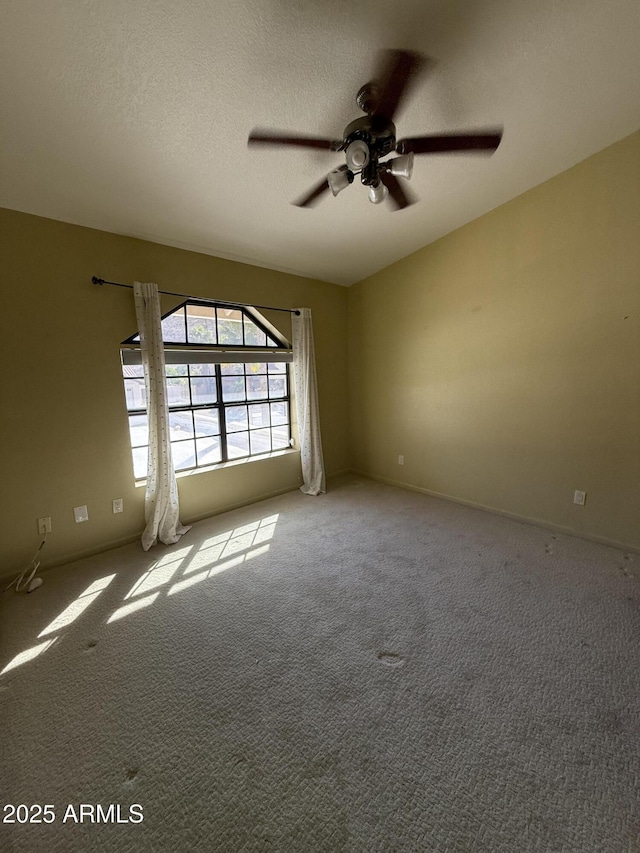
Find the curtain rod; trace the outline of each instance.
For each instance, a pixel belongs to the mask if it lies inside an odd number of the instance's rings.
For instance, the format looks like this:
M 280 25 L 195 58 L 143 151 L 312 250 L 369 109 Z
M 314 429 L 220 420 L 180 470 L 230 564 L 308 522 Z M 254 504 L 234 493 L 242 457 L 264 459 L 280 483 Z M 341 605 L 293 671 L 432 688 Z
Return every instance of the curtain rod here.
M 216 300 L 193 296 L 185 294 L 159 290 L 158 292 L 166 295 L 170 295 L 182 298 L 214 303 L 237 307 L 251 307 L 260 308 L 266 310 L 280 311 L 300 315 L 299 309 L 290 309 L 259 305 L 252 303 L 247 303 L 231 302 L 224 300 Z M 114 282 L 102 279 L 94 275 L 91 280 L 94 285 L 103 285 L 105 284 L 133 289 L 133 285 Z

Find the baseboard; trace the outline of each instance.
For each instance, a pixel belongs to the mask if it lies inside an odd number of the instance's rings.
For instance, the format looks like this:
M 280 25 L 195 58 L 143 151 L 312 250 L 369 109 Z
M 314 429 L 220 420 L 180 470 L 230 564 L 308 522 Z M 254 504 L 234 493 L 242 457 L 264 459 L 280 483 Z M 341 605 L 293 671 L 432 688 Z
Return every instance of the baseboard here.
M 192 524 L 207 519 L 212 518 L 230 511 L 241 508 L 288 493 L 297 491 L 300 487 L 300 483 L 295 485 L 286 487 L 256 496 L 250 499 L 241 501 L 226 505 L 219 509 L 195 516 L 181 519 L 183 524 Z
M 140 533 L 132 534 L 110 542 L 97 545 L 87 549 L 58 557 L 48 562 L 42 562 L 38 569 L 38 574 L 42 574 L 59 567 L 71 563 L 116 549 L 140 540 L 141 532 Z M 0 587 L 4 587 L 20 574 L 20 569 L 7 576 L 0 577 Z
M 38 569 L 38 574 L 43 574 L 50 570 L 110 551 L 140 541 L 142 530 L 138 532 L 110 542 L 97 545 L 87 549 L 58 557 L 49 562 L 42 562 Z M 219 509 L 193 517 L 181 518 L 182 524 L 192 524 L 237 509 L 290 492 L 296 491 L 300 486 L 297 484 L 259 495 L 247 500 L 226 505 Z M 0 577 L 0 589 L 4 587 L 20 574 L 20 569 L 12 574 Z
M 376 475 L 355 469 L 350 469 L 350 473 L 372 480 L 423 494 L 508 518 L 519 522 L 533 525 L 566 535 L 625 551 L 640 554 L 640 547 L 599 536 L 590 534 L 567 527 L 557 525 L 547 520 L 522 515 L 487 505 L 463 499 L 418 486 Z
M 554 524 L 547 520 L 530 517 L 442 493 L 411 484 L 351 468 L 347 468 L 327 474 L 327 479 L 332 480 L 348 474 L 352 474 L 389 485 L 405 489 L 511 519 L 522 523 L 531 524 L 539 527 L 628 552 L 640 553 L 640 548 L 629 544 L 590 534 L 570 528 Z M 77 552 L 62 556 L 40 566 L 39 573 L 43 573 L 55 568 L 122 547 L 140 540 L 141 532 Z M 288 493 L 298 491 L 298 484 L 255 496 L 248 500 L 228 504 L 214 511 L 183 519 L 183 523 L 192 524 L 221 514 Z M 4 587 L 20 573 L 15 571 L 13 574 L 0 577 L 0 587 Z
M 39 574 L 45 573 L 52 569 L 104 553 L 139 541 L 142 534 L 142 530 L 137 533 L 126 536 L 108 543 L 103 543 L 84 550 L 63 555 L 49 562 L 42 562 L 38 570 Z M 237 509 L 291 492 L 299 490 L 299 483 L 258 495 L 245 500 L 227 504 L 218 509 L 193 516 L 180 518 L 184 524 L 192 524 Z M 18 576 L 21 571 L 17 570 L 11 574 L 0 576 L 0 588 L 5 586 Z M 344 469 L 327 474 L 327 479 L 331 480 L 340 476 L 350 473 L 349 469 Z
M 337 471 L 326 474 L 326 479 L 331 480 L 348 474 L 353 473 L 351 469 L 346 468 Z

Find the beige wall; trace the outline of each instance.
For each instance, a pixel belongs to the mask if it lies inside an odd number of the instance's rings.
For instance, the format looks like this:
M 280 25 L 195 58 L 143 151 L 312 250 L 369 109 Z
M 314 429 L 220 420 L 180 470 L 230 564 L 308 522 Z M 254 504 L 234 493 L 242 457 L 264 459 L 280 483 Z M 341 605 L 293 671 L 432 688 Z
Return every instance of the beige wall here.
M 639 132 L 349 289 L 351 467 L 365 473 L 634 547 L 640 547 L 640 136 Z M 574 489 L 588 491 L 585 507 L 573 505 Z M 405 454 L 405 467 L 398 466 L 398 454 Z
M 0 505 L 3 532 L 0 542 L 0 578 L 17 573 L 39 545 L 35 519 L 51 515 L 53 527 L 43 553 L 43 565 L 131 539 L 142 531 L 144 489 L 134 485 L 118 344 L 137 329 L 131 290 L 92 286 L 91 275 L 129 283 L 136 279 L 157 282 L 160 288 L 199 296 L 279 306 L 309 306 L 313 313 L 325 463 L 328 474 L 347 469 L 347 418 L 346 355 L 347 290 L 342 287 L 6 210 L 0 210 L 2 301 L 0 395 L 2 410 L 0 433 L 2 451 Z M 297 486 L 300 481 L 299 453 L 291 454 L 178 478 L 182 520 L 187 521 Z M 276 312 L 264 314 L 290 338 L 290 316 Z M 88 505 L 89 522 L 75 524 L 73 506 Z M 124 497 L 124 514 L 112 514 L 112 499 Z M 168 310 L 181 300 L 164 297 L 163 310 Z

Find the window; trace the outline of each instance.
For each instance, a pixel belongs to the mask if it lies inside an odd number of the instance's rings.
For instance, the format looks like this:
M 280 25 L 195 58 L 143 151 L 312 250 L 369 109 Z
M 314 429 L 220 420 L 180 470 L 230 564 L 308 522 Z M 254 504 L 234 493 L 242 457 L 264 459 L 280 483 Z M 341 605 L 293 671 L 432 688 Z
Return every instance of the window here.
M 289 365 L 291 354 L 288 342 L 256 310 L 189 300 L 162 317 L 171 448 L 175 471 L 184 471 L 288 448 L 291 444 L 290 394 Z M 148 429 L 144 378 L 139 345 L 140 339 L 137 333 L 122 343 L 122 365 L 135 478 L 146 477 L 148 446 Z

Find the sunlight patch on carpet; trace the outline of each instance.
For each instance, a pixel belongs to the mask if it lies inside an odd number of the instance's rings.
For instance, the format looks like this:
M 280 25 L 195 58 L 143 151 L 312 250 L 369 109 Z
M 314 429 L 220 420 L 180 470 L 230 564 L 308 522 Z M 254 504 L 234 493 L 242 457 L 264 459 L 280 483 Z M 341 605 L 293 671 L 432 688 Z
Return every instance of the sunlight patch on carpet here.
M 156 592 L 144 598 L 137 599 L 129 604 L 123 606 L 118 609 L 111 615 L 107 621 L 109 623 L 116 621 L 127 616 L 152 604 L 157 598 L 160 592 Z
M 200 546 L 190 545 L 172 550 L 150 566 L 138 579 L 123 599 L 126 603 L 115 610 L 107 620 L 109 624 L 152 605 L 161 593 L 160 587 L 165 587 L 181 569 L 184 578 L 166 590 L 166 595 L 173 595 L 213 576 L 237 567 L 250 560 L 268 553 L 280 514 L 272 514 L 261 519 L 245 524 L 208 538 Z M 67 627 L 76 620 L 116 577 L 115 573 L 94 581 L 73 601 L 39 634 L 39 638 Z M 0 675 L 33 659 L 45 651 L 58 638 L 52 638 L 19 654 L 1 671 Z M 92 640 L 84 650 L 92 651 L 98 641 Z
M 208 578 L 232 568 L 236 567 L 249 560 L 266 553 L 269 549 L 269 545 L 265 545 L 253 549 L 244 554 L 216 564 L 212 567 L 196 574 L 191 574 L 185 579 L 174 584 L 168 591 L 167 595 L 173 595 L 186 589 Z
M 58 630 L 72 623 L 100 594 L 112 581 L 116 576 L 116 574 L 112 574 L 94 582 L 57 616 L 37 637 L 40 637 Z
M 268 542 L 273 538 L 279 514 L 272 514 L 262 519 L 205 539 L 195 555 L 185 568 L 183 574 L 200 573 L 212 566 L 210 573 L 227 570 L 230 566 L 240 564 L 228 560 L 243 551 L 247 553 L 256 545 Z
M 125 600 L 152 590 L 167 583 L 178 570 L 191 551 L 193 546 L 184 547 L 164 556 L 150 567 L 138 580 L 131 589 L 125 596 Z
M 55 642 L 57 638 L 51 638 L 38 645 L 24 651 L 20 653 L 11 660 L 0 673 L 1 675 L 35 658 L 45 651 Z

